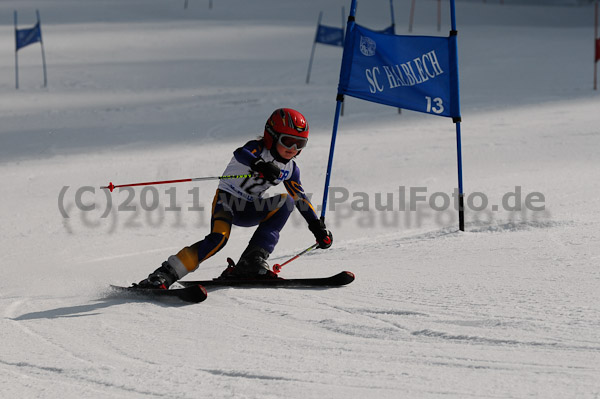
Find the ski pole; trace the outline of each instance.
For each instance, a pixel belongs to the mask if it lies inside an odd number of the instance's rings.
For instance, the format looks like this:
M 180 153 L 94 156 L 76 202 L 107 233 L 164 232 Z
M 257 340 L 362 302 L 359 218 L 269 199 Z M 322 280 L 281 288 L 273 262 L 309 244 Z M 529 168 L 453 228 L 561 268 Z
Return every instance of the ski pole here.
M 273 272 L 277 274 L 280 272 L 282 267 L 291 262 L 310 251 L 316 248 L 319 245 L 316 243 L 299 253 L 282 264 L 277 264 L 273 265 Z
M 99 188 L 103 189 L 109 189 L 111 193 L 115 188 L 154 185 L 173 183 L 188 182 L 200 181 L 217 180 L 228 179 L 245 178 L 252 177 L 252 174 L 246 174 L 242 175 L 229 175 L 208 177 L 204 177 L 183 179 L 162 181 L 146 182 L 126 184 L 118 185 L 114 185 L 111 181 L 107 187 L 105 186 Z

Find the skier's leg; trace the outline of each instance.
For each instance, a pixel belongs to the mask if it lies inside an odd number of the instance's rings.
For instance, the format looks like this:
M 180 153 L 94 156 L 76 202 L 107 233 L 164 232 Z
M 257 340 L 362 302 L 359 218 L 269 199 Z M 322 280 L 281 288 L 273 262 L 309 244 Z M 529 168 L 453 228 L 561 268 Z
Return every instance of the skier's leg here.
M 292 198 L 286 194 L 282 194 L 276 197 L 272 197 L 264 200 L 270 202 L 270 206 L 261 212 L 262 219 L 259 221 L 259 225 L 252 237 L 247 248 L 242 254 L 236 266 L 236 272 L 243 274 L 271 275 L 270 266 L 266 261 L 274 249 L 279 239 L 280 232 L 286 223 L 294 207 L 294 203 Z
M 175 269 L 180 278 L 198 268 L 199 264 L 212 256 L 222 249 L 226 244 L 229 238 L 233 219 L 233 213 L 228 202 L 230 195 L 218 190 L 213 200 L 211 222 L 211 232 L 202 240 L 188 247 L 183 248 L 178 254 L 169 258 L 169 262 Z
M 233 213 L 229 210 L 227 205 L 220 196 L 221 191 L 217 190 L 213 203 L 211 221 L 211 232 L 203 240 L 182 249 L 175 255 L 171 255 L 159 268 L 149 275 L 147 279 L 140 281 L 139 286 L 146 287 L 167 288 L 176 281 L 182 278 L 189 273 L 197 269 L 200 263 L 212 256 L 225 246 L 230 234 L 233 217 Z
M 179 279 L 198 268 L 199 264 L 211 257 L 223 248 L 226 244 L 230 236 L 232 216 L 226 212 L 218 212 L 213 215 L 211 222 L 211 232 L 203 240 L 181 250 L 175 255 L 171 255 L 168 260 L 168 263 L 173 266 L 178 275 Z
M 257 229 L 250 240 L 249 245 L 254 245 L 265 249 L 268 253 L 272 253 L 279 240 L 280 232 L 285 225 L 290 215 L 294 208 L 294 200 L 287 194 L 281 194 L 278 201 L 260 222 Z

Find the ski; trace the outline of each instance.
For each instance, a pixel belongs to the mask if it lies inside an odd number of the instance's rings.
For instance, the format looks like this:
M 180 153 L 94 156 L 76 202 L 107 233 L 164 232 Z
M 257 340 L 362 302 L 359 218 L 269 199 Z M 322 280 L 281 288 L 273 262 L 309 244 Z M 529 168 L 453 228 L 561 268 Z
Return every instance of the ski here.
M 200 285 L 207 287 L 233 287 L 237 286 L 254 287 L 334 287 L 346 285 L 352 282 L 355 278 L 354 274 L 348 271 L 344 271 L 330 277 L 314 278 L 302 278 L 286 279 L 281 277 L 260 279 L 254 278 L 215 278 L 211 280 L 195 281 L 178 281 L 177 283 L 187 288 L 188 287 Z
M 126 287 L 110 285 L 112 289 L 117 291 L 139 296 L 153 298 L 170 297 L 174 297 L 190 303 L 198 303 L 204 301 L 207 297 L 207 293 L 204 287 L 198 284 L 190 284 L 183 288 L 169 289 L 147 288 L 141 288 L 134 286 Z
M 336 287 L 346 285 L 354 281 L 355 277 L 353 273 L 344 271 L 332 276 L 316 278 L 301 278 L 287 279 L 279 277 L 262 279 L 252 278 L 215 278 L 211 280 L 195 281 L 178 281 L 176 282 L 184 288 L 161 289 L 145 288 L 140 288 L 134 285 L 129 287 L 111 285 L 110 287 L 116 291 L 142 297 L 151 298 L 174 297 L 187 302 L 194 303 L 198 303 L 204 301 L 207 297 L 207 292 L 204 286 L 209 287 L 255 287 L 259 288 L 268 287 L 295 287 L 299 288 L 306 287 Z

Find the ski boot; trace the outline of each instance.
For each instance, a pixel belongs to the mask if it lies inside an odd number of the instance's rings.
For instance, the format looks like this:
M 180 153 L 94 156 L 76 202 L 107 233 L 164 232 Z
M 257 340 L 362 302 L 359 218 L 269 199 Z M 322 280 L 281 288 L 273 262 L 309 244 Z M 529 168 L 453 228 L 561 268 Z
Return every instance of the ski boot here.
M 259 246 L 249 245 L 242 254 L 237 264 L 230 258 L 227 259 L 228 263 L 227 269 L 222 273 L 220 277 L 225 279 L 230 278 L 277 278 L 277 274 L 271 271 L 269 265 L 266 261 L 271 254 Z
M 175 271 L 166 260 L 159 268 L 152 273 L 145 279 L 139 282 L 135 287 L 144 288 L 169 289 L 167 288 L 180 278 Z

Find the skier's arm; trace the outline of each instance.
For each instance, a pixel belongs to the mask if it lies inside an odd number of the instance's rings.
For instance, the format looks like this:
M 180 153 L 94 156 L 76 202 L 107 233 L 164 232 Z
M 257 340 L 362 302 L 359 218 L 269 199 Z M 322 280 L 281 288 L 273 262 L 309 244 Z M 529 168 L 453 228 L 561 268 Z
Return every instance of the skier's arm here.
M 297 166 L 294 164 L 294 169 L 289 179 L 284 181 L 284 185 L 288 193 L 294 200 L 296 207 L 309 224 L 313 221 L 318 219 L 316 212 L 310 200 L 306 195 L 300 181 L 300 172 Z
M 261 141 L 251 140 L 243 146 L 239 148 L 234 151 L 234 156 L 237 161 L 245 165 L 250 166 L 258 160 L 258 154 L 262 151 L 263 145 Z
M 234 151 L 234 156 L 238 162 L 239 162 L 250 167 L 252 171 L 259 173 L 261 177 L 263 177 L 268 181 L 273 182 L 279 177 L 281 172 L 279 168 L 271 162 L 266 162 L 259 156 L 256 154 L 260 154 L 263 148 L 263 142 L 261 141 L 251 140 L 242 147 L 239 148 Z
M 294 164 L 294 169 L 290 178 L 283 182 L 288 192 L 293 198 L 297 208 L 308 223 L 309 230 L 313 233 L 317 241 L 319 247 L 324 249 L 329 248 L 332 244 L 332 234 L 326 227 L 324 221 L 319 219 L 316 214 L 315 210 L 309 199 L 304 192 L 300 180 L 300 173 L 298 167 Z

